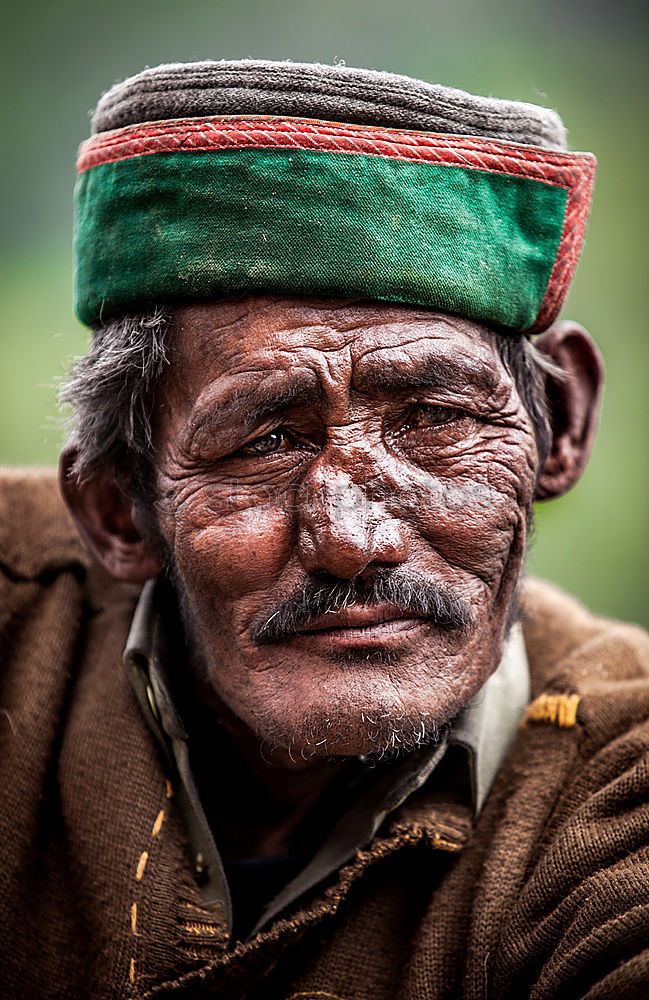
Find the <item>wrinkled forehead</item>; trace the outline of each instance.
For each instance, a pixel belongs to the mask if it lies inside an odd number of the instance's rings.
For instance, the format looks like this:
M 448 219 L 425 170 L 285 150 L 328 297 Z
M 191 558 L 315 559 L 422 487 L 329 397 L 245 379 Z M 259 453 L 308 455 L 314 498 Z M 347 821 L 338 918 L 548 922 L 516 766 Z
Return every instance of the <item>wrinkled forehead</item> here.
M 237 300 L 199 304 L 177 309 L 174 318 L 175 377 L 187 382 L 194 394 L 202 386 L 224 379 L 234 387 L 239 375 L 243 384 L 256 374 L 276 381 L 301 371 L 308 374 L 314 385 L 342 381 L 361 391 L 388 383 L 398 385 L 400 379 L 429 378 L 434 373 L 436 382 L 455 381 L 484 390 L 497 387 L 509 377 L 500 360 L 493 331 L 473 321 L 440 312 L 413 307 L 352 300 L 285 299 L 276 297 L 252 296 Z

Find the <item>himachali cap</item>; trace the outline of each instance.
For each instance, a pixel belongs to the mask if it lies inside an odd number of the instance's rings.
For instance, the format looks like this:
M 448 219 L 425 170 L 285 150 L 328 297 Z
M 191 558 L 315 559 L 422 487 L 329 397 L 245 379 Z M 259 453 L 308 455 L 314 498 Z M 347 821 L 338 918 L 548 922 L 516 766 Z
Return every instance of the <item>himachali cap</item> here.
M 243 60 L 164 65 L 143 71 L 104 94 L 94 114 L 92 137 L 80 147 L 75 195 L 75 293 L 78 318 L 92 326 L 124 313 L 250 292 L 365 298 L 437 308 L 515 332 L 543 331 L 556 318 L 571 281 L 584 238 L 596 163 L 591 154 L 567 152 L 564 127 L 555 112 L 529 104 L 472 96 L 461 91 L 392 74 L 338 66 Z

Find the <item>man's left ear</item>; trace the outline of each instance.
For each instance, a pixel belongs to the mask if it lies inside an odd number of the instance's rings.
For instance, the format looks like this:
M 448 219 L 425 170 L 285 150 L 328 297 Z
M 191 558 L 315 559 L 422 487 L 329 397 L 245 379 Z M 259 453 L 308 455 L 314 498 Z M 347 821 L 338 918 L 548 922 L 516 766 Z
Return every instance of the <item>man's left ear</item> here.
M 68 507 L 84 540 L 102 566 L 113 577 L 124 582 L 142 583 L 158 574 L 162 567 L 143 534 L 139 524 L 134 503 L 112 478 L 96 476 L 81 482 L 73 471 L 76 452 L 74 448 L 66 447 L 61 455 L 59 467 L 60 487 Z
M 538 478 L 536 500 L 553 499 L 567 492 L 580 478 L 590 455 L 598 423 L 604 377 L 604 363 L 601 355 L 589 333 L 579 325 L 569 320 L 553 325 L 535 341 L 536 348 L 550 358 L 564 373 L 564 378 L 560 380 L 550 374 L 546 376 L 546 386 L 552 435 L 552 443 L 550 452 Z

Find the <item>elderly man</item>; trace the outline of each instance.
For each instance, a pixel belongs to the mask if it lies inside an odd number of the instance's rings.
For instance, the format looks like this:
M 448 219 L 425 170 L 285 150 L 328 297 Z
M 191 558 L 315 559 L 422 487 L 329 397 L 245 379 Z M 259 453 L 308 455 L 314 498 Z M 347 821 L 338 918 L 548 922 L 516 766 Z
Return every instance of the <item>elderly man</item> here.
M 61 487 L 84 547 L 46 475 L 9 475 L 3 486 L 3 771 L 4 986 L 6 997 L 192 997 L 360 1000 L 467 998 L 645 997 L 649 977 L 648 764 L 649 646 L 641 630 L 598 619 L 548 585 L 522 579 L 534 500 L 558 497 L 580 478 L 594 437 L 602 379 L 602 360 L 582 327 L 555 321 L 580 253 L 594 173 L 593 157 L 566 151 L 563 126 L 553 111 L 485 98 L 388 74 L 337 67 L 244 61 L 161 66 L 134 76 L 102 97 L 80 157 L 76 205 L 76 308 L 95 338 L 63 389 L 78 418 L 61 463 Z

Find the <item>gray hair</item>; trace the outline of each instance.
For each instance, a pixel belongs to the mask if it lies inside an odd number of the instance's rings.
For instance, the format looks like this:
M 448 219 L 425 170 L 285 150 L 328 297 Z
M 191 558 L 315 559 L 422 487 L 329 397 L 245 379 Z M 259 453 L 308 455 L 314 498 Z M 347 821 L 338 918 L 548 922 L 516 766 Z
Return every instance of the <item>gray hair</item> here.
M 115 478 L 142 504 L 154 501 L 154 449 L 152 416 L 160 383 L 171 362 L 170 332 L 173 319 L 168 311 L 158 308 L 146 314 L 123 316 L 96 330 L 89 352 L 77 361 L 59 388 L 59 402 L 74 411 L 69 442 L 77 450 L 72 472 L 81 482 L 99 474 Z M 550 451 L 552 438 L 546 389 L 547 376 L 559 382 L 564 374 L 527 338 L 493 332 L 501 359 L 514 380 L 518 391 L 533 423 L 541 469 Z
M 81 481 L 86 481 L 97 475 L 112 476 L 125 485 L 139 500 L 150 500 L 152 488 L 154 448 L 152 421 L 156 390 L 169 364 L 171 316 L 161 308 L 145 314 L 123 316 L 96 330 L 88 354 L 78 359 L 59 388 L 59 404 L 73 411 L 68 442 L 77 452 L 71 472 Z

